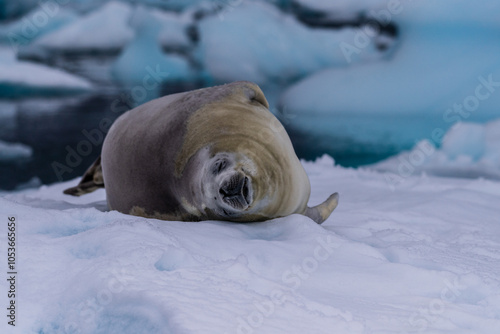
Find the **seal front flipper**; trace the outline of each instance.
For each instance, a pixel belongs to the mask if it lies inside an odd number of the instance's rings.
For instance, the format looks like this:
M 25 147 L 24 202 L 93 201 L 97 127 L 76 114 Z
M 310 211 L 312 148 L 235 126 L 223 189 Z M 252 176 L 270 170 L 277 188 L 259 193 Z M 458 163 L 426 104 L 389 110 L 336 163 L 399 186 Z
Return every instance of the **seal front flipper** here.
M 69 188 L 64 190 L 64 194 L 75 196 L 80 196 L 94 191 L 100 188 L 104 188 L 104 184 L 102 172 L 101 161 L 101 156 L 99 156 L 95 162 L 88 169 L 84 174 L 81 181 L 77 186 Z
M 330 195 L 328 199 L 322 203 L 314 207 L 308 207 L 303 214 L 308 217 L 315 221 L 316 223 L 321 224 L 326 220 L 337 206 L 338 205 L 339 195 L 338 193 L 333 193 L 335 194 Z

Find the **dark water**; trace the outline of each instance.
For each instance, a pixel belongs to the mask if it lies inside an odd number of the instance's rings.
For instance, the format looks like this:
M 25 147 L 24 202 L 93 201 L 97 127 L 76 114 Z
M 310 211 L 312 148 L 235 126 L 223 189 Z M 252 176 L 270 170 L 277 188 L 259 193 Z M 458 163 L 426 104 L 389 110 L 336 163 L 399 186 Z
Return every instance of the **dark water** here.
M 3 100 L 0 106 L 0 140 L 25 144 L 33 148 L 33 156 L 28 159 L 11 162 L 0 161 L 0 189 L 10 190 L 37 177 L 44 185 L 80 177 L 99 155 L 103 139 L 110 124 L 125 111 L 122 102 L 122 108 L 112 108 L 114 102 L 123 100 L 125 91 L 117 89 L 109 89 L 103 93 L 61 98 L 36 98 L 11 101 Z M 327 152 L 344 166 L 355 166 L 380 160 L 393 152 L 361 152 L 332 151 L 327 142 L 321 144 L 321 139 L 314 138 L 309 134 L 298 133 L 289 128 L 288 130 L 300 158 L 312 159 Z M 170 93 L 184 90 L 185 87 L 178 86 L 169 88 L 165 93 Z
M 54 55 L 46 59 L 39 59 L 26 57 L 22 59 L 42 63 L 56 68 L 60 68 L 89 80 L 94 86 L 92 93 L 66 97 L 27 97 L 8 100 L 0 97 L 0 140 L 28 145 L 34 150 L 31 158 L 12 162 L 0 161 L 0 189 L 12 190 L 27 182 L 31 181 L 32 186 L 38 183 L 48 184 L 80 177 L 100 154 L 103 139 L 111 123 L 124 112 L 152 98 L 201 87 L 199 83 L 169 84 L 154 92 L 154 96 L 149 96 L 140 101 L 135 101 L 131 96 L 131 87 L 120 87 L 113 80 L 110 74 L 110 67 L 116 59 L 117 54 L 87 55 L 69 55 Z
M 10 117 L 3 117 L 2 122 L 0 139 L 9 142 L 20 142 L 33 148 L 33 156 L 28 160 L 21 160 L 14 163 L 0 162 L 0 189 L 13 189 L 19 184 L 27 182 L 34 177 L 38 177 L 44 184 L 75 178 L 83 173 L 91 162 L 100 154 L 103 133 L 100 129 L 99 124 L 105 118 L 111 121 L 117 118 L 119 114 L 111 111 L 111 102 L 118 97 L 118 91 L 116 95 L 109 95 L 83 96 L 75 98 L 55 99 L 35 99 L 14 102 L 16 112 Z M 94 133 L 100 132 L 102 138 L 96 137 L 92 144 L 84 134 L 84 130 Z M 76 150 L 78 157 L 73 155 L 70 160 L 66 161 L 68 153 Z M 61 165 L 66 166 L 65 168 L 54 168 Z

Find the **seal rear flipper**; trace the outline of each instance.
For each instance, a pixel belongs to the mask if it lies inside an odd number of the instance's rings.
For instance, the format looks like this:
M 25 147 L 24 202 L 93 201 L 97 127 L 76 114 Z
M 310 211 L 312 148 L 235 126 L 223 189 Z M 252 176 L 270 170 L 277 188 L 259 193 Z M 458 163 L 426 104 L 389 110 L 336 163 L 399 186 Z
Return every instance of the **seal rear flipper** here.
M 99 156 L 95 162 L 87 170 L 84 174 L 80 182 L 77 186 L 69 188 L 64 190 L 64 194 L 75 196 L 80 196 L 94 191 L 100 188 L 104 188 L 104 184 L 102 172 L 101 161 L 101 156 Z
M 326 220 L 337 206 L 338 205 L 339 195 L 338 193 L 333 193 L 335 194 L 330 195 L 328 199 L 322 203 L 314 207 L 308 207 L 303 214 L 308 217 L 315 221 L 316 223 L 321 224 Z

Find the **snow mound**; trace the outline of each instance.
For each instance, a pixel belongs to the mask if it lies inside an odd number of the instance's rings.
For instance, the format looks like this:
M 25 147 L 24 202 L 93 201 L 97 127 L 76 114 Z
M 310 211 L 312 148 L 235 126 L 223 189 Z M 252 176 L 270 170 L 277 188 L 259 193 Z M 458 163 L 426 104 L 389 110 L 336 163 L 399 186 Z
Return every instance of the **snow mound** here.
M 271 82 L 288 82 L 299 79 L 318 70 L 333 66 L 345 66 L 347 62 L 339 46 L 340 42 L 353 39 L 355 35 L 355 29 L 332 30 L 307 28 L 290 15 L 284 14 L 272 5 L 259 2 L 243 2 L 219 15 L 213 15 L 201 21 L 199 25 L 200 37 L 200 53 L 204 66 L 217 82 L 227 82 L 239 80 L 249 80 L 262 85 Z M 375 57 L 378 53 L 375 49 L 373 42 L 370 42 L 359 59 L 367 59 Z
M 312 185 L 311 206 L 321 202 L 333 191 L 339 191 L 342 201 L 331 217 L 321 227 L 304 216 L 296 215 L 259 223 L 241 224 L 213 221 L 192 223 L 159 221 L 105 211 L 105 194 L 103 190 L 78 198 L 62 195 L 62 189 L 77 184 L 77 180 L 4 195 L 0 200 L 0 215 L 6 219 L 15 217 L 19 256 L 16 263 L 19 312 L 15 328 L 21 333 L 257 333 L 414 333 L 496 334 L 500 325 L 500 264 L 499 217 L 500 183 L 493 181 L 410 176 L 411 181 L 395 191 L 391 190 L 382 173 L 334 167 L 331 158 L 324 157 L 314 163 L 304 163 Z M 7 292 L 9 281 L 0 280 L 0 289 Z M 0 239 L 7 240 L 7 227 L 0 229 Z M 7 247 L 0 247 L 0 256 L 6 260 Z
M 58 69 L 51 68 L 47 66 L 32 63 L 24 61 L 17 61 L 13 52 L 9 49 L 0 49 L 0 98 L 16 98 L 25 96 L 42 95 L 62 95 L 85 92 L 91 89 L 91 84 L 87 81 L 81 78 Z
M 461 122 L 456 123 L 443 137 L 441 147 L 437 148 L 427 140 L 421 141 L 410 151 L 406 151 L 369 167 L 374 169 L 396 173 L 397 181 L 402 181 L 411 174 L 419 174 L 423 172 L 434 175 L 473 178 L 481 177 L 500 180 L 500 119 L 484 124 Z
M 24 159 L 31 157 L 33 152 L 32 148 L 23 144 L 17 143 L 8 143 L 0 140 L 0 162 L 13 161 L 17 160 Z
M 133 38 L 133 30 L 128 26 L 128 21 L 132 12 L 131 6 L 122 2 L 112 1 L 85 15 L 74 22 L 56 31 L 46 35 L 35 41 L 34 47 L 41 48 L 52 51 L 77 52 L 108 52 L 120 50 L 124 46 Z

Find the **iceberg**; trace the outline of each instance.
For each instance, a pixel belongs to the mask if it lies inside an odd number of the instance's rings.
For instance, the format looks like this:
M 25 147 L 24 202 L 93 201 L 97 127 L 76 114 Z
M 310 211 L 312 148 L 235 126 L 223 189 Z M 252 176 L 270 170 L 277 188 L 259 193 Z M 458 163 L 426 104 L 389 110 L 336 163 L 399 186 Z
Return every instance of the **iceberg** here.
M 137 4 L 137 3 L 141 4 L 145 6 L 153 7 L 157 7 L 162 9 L 180 12 L 193 6 L 206 2 L 206 0 L 170 0 L 166 1 L 162 0 L 124 0 L 132 3 Z M 222 0 L 224 2 L 233 1 L 235 0 Z
M 387 6 L 388 0 L 356 0 L 358 1 L 344 0 L 329 1 L 319 0 L 294 0 L 295 3 L 301 7 L 302 11 L 308 11 L 313 10 L 322 13 L 332 19 L 340 21 L 352 21 L 359 20 L 359 17 L 368 16 L 368 10 L 373 10 Z
M 87 92 L 93 87 L 87 80 L 54 68 L 25 61 L 17 61 L 14 52 L 10 49 L 0 49 L 0 98 L 18 98 L 26 96 L 53 96 L 66 95 Z
M 392 178 L 396 184 L 403 182 L 411 175 L 423 174 L 465 178 L 480 178 L 500 180 L 500 119 L 483 124 L 468 122 L 456 122 L 443 137 L 439 148 L 427 140 L 417 143 L 411 150 L 402 152 L 396 156 L 384 160 L 367 167 L 380 171 L 390 172 Z
M 158 42 L 158 36 L 162 27 L 161 23 L 148 10 L 143 7 L 138 7 L 132 17 L 131 24 L 136 30 L 136 34 L 134 39 L 123 51 L 111 68 L 111 72 L 114 79 L 122 85 L 131 89 L 131 96 L 138 105 L 159 96 L 163 85 L 167 83 L 184 82 L 193 79 L 194 74 L 187 59 L 179 55 L 173 54 L 164 54 Z
M 70 10 L 65 9 L 55 5 L 49 5 L 51 2 L 46 2 L 16 21 L 9 23 L 0 25 L 0 43 L 7 44 L 14 48 L 27 45 L 36 39 L 44 35 L 58 30 L 77 19 L 77 14 Z
M 0 140 L 0 162 L 9 162 L 19 160 L 23 160 L 28 158 L 32 156 L 33 152 L 32 148 L 26 145 L 18 143 L 13 143 L 5 142 Z
M 263 2 L 241 2 L 236 6 L 228 8 L 217 15 L 208 16 L 199 23 L 200 40 L 199 53 L 204 67 L 214 80 L 221 83 L 239 80 L 249 80 L 261 85 L 272 83 L 284 84 L 304 77 L 319 70 L 330 67 L 343 67 L 348 64 L 339 46 L 342 41 L 352 40 L 355 36 L 356 30 L 351 28 L 337 30 L 319 29 L 312 29 L 303 25 L 292 16 L 284 13 L 274 6 Z M 353 62 L 376 58 L 380 56 L 373 43 L 369 42 L 366 46 L 366 52 L 360 55 L 359 59 L 353 59 Z
M 420 1 L 416 2 L 401 2 L 399 8 L 391 15 L 384 14 L 387 21 L 395 22 L 400 29 L 397 45 L 385 58 L 346 67 L 334 67 L 317 72 L 288 88 L 282 95 L 279 105 L 295 118 L 289 120 L 289 128 L 295 131 L 318 136 L 321 142 L 344 145 L 351 145 L 368 153 L 377 153 L 367 146 L 385 145 L 386 157 L 399 150 L 412 148 L 416 140 L 427 138 L 433 141 L 432 131 L 437 127 L 446 130 L 456 121 L 467 121 L 484 122 L 498 117 L 500 101 L 500 64 L 497 56 L 500 52 L 499 36 L 500 24 L 493 18 L 500 9 L 500 3 L 489 0 L 484 7 L 463 1 L 456 2 L 446 1 L 440 2 Z M 353 49 L 345 54 L 348 60 L 352 54 L 358 56 L 365 52 L 362 46 L 354 40 L 348 43 Z M 330 145 L 329 154 L 335 155 L 339 150 Z
M 0 0 L 0 20 L 5 19 L 10 19 L 14 17 L 20 16 L 26 13 L 34 8 L 38 4 L 38 0 L 18 0 L 14 1 L 8 0 Z
M 123 48 L 133 37 L 133 29 L 128 25 L 128 21 L 132 12 L 131 6 L 122 2 L 115 1 L 111 1 L 56 31 L 45 35 L 38 39 L 33 43 L 33 48 L 40 48 L 54 52 L 116 52 Z
M 160 32 L 158 38 L 159 43 L 164 49 L 171 50 L 184 50 L 192 48 L 193 44 L 188 35 L 188 27 L 194 23 L 190 15 L 186 15 L 154 9 L 150 12 L 156 20 L 161 24 Z

